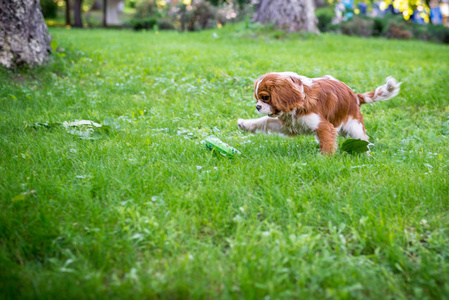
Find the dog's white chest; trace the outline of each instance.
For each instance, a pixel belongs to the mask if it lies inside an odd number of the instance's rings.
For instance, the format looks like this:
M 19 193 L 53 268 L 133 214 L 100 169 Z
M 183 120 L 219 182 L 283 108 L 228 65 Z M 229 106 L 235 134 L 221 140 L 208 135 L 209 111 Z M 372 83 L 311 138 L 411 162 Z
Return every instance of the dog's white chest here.
M 288 114 L 290 115 L 280 117 L 283 121 L 283 125 L 284 129 L 288 131 L 292 134 L 298 135 L 305 134 L 313 134 L 318 127 L 321 120 L 319 115 L 313 113 L 306 115 L 297 117 L 293 114 Z

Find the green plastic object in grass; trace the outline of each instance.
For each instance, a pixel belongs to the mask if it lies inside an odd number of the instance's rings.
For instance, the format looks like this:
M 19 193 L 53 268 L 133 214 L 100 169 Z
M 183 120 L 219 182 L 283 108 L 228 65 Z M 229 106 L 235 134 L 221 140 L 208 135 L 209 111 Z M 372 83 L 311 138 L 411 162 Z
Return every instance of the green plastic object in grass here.
M 225 143 L 221 141 L 221 140 L 214 136 L 209 136 L 209 137 L 205 139 L 205 144 L 207 149 L 214 151 L 223 155 L 231 157 L 237 155 L 241 155 L 241 152 Z
M 369 142 L 359 139 L 347 139 L 342 145 L 341 150 L 342 150 L 351 154 L 361 153 L 365 153 L 369 151 Z

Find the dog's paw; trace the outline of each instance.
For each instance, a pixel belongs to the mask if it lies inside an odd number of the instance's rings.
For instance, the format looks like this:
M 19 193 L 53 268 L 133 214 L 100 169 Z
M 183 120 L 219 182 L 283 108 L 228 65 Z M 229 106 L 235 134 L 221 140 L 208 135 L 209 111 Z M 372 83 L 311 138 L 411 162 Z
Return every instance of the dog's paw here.
M 245 130 L 244 124 L 245 120 L 244 119 L 240 119 L 240 117 L 237 122 L 239 128 L 243 130 Z
M 251 120 L 238 119 L 238 127 L 242 130 L 248 131 L 252 131 L 251 128 L 252 127 L 250 122 L 249 121 Z

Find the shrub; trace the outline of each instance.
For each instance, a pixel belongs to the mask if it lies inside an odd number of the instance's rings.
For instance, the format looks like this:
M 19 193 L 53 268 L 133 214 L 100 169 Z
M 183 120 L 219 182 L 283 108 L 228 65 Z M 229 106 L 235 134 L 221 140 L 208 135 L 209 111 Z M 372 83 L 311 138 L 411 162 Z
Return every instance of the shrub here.
M 174 24 L 168 19 L 160 19 L 159 21 L 158 19 L 157 25 L 159 30 L 174 30 L 176 29 Z
M 222 6 L 217 8 L 215 11 L 215 19 L 218 23 L 223 24 L 230 22 L 240 21 L 244 21 L 248 18 L 252 17 L 253 11 L 253 7 L 250 5 L 241 5 L 237 3 L 233 2 L 225 2 Z
M 425 25 L 413 24 L 411 27 L 412 32 L 414 37 L 421 40 L 432 41 L 444 43 L 448 44 L 449 42 L 449 28 L 446 27 L 441 25 L 435 25 L 429 24 Z
M 385 30 L 386 26 L 387 26 L 387 22 L 385 18 L 376 17 L 374 18 L 373 19 L 373 36 L 381 36 Z
M 136 11 L 134 17 L 128 22 L 130 26 L 135 30 L 151 30 L 157 25 L 160 14 L 156 5 L 155 0 L 143 0 L 139 2 L 135 5 Z
M 146 18 L 135 18 L 130 20 L 129 23 L 131 27 L 135 30 L 150 30 L 154 28 L 154 27 L 158 22 L 157 18 L 155 17 L 150 17 Z
M 207 29 L 210 21 L 214 16 L 214 12 L 212 6 L 210 2 L 204 1 L 199 1 L 199 2 L 195 4 L 193 9 L 194 9 L 197 20 L 196 20 L 198 24 L 201 29 Z
M 389 15 L 382 19 L 384 20 L 377 21 L 381 23 L 380 34 L 388 38 L 401 39 L 411 39 L 412 35 L 410 27 L 407 23 L 402 17 L 401 15 Z
M 157 4 L 156 6 L 155 0 L 142 0 L 136 4 L 136 12 L 134 17 L 137 19 L 145 19 L 151 17 L 153 17 L 158 14 Z
M 195 26 L 195 15 L 193 10 L 192 7 L 188 7 L 184 5 L 181 5 L 180 8 L 179 20 L 180 22 L 180 30 L 183 31 L 187 30 L 189 31 L 193 31 L 196 29 Z
M 53 0 L 41 0 L 40 2 L 42 9 L 42 13 L 45 19 L 46 18 L 56 18 L 57 16 L 57 12 L 58 8 L 57 3 Z
M 356 16 L 348 21 L 344 22 L 341 23 L 341 30 L 343 34 L 350 35 L 355 35 L 360 36 L 369 37 L 373 35 L 373 29 L 374 21 L 371 19 L 364 18 L 358 17 Z
M 449 28 L 442 25 L 436 25 L 438 26 L 432 25 L 429 28 L 432 33 L 433 38 L 437 41 L 444 43 L 449 44 Z
M 414 38 L 421 40 L 428 41 L 430 40 L 430 35 L 429 33 L 426 25 L 417 25 L 413 24 L 411 27 Z
M 401 15 L 398 15 L 388 14 L 383 17 L 377 17 L 373 18 L 374 23 L 373 26 L 373 35 L 380 36 L 385 36 L 386 33 L 391 25 L 391 24 L 395 24 L 401 27 L 402 25 L 406 24 L 405 20 L 403 19 Z
M 434 25 L 430 24 L 424 25 L 409 23 L 404 20 L 400 15 L 390 15 L 383 18 L 376 18 L 356 17 L 346 22 L 340 23 L 341 32 L 347 35 L 372 36 L 383 36 L 387 38 L 400 39 L 408 39 L 413 38 L 426 41 L 431 41 L 445 43 L 449 43 L 449 28 L 441 25 Z M 329 30 L 336 25 L 331 25 L 326 28 Z
M 409 39 L 413 36 L 412 35 L 411 31 L 407 30 L 406 26 L 402 25 L 403 26 L 393 23 L 391 23 L 387 29 L 387 31 L 385 35 L 387 38 L 402 39 Z
M 332 26 L 332 21 L 335 15 L 333 8 L 331 6 L 327 6 L 329 7 L 321 8 L 316 10 L 316 16 L 318 20 L 318 25 L 317 23 L 318 29 L 322 32 L 326 32 L 330 30 Z
M 210 28 L 215 18 L 215 10 L 209 2 L 202 0 L 191 6 L 186 6 L 184 5 L 180 6 L 180 22 L 182 31 L 186 30 L 191 31 Z
M 218 8 L 213 6 L 209 1 L 205 0 L 194 1 L 194 4 L 188 6 L 182 3 L 178 5 L 169 5 L 163 9 L 157 7 L 155 0 L 144 0 L 136 4 L 136 12 L 135 17 L 128 22 L 129 26 L 136 30 L 147 29 L 153 29 L 157 24 L 157 28 L 161 30 L 170 30 L 177 29 L 183 31 L 193 31 L 211 28 L 217 25 L 217 23 L 223 24 L 237 18 L 236 5 L 232 2 L 226 3 L 222 6 Z M 240 11 L 245 13 L 245 10 Z

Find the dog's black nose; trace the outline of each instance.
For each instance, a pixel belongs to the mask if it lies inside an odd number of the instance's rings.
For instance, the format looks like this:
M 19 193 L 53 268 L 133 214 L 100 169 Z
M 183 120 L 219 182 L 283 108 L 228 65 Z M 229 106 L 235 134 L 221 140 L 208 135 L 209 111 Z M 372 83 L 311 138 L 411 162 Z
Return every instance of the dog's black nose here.
M 257 110 L 260 110 L 261 108 L 260 104 L 259 106 L 258 104 L 256 107 Z

